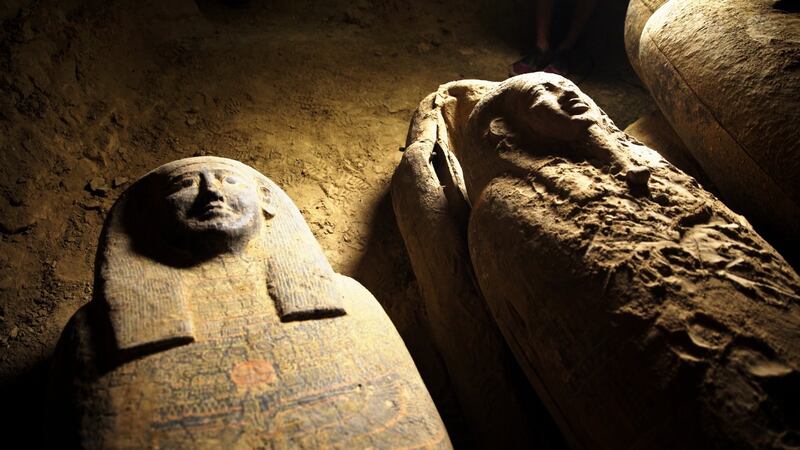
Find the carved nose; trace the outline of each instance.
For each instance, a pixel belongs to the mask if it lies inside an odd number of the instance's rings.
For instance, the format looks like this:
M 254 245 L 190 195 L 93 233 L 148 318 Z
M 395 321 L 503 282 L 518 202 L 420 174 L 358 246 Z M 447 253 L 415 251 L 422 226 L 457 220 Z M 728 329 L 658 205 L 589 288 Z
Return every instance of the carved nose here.
M 207 197 L 209 201 L 215 200 L 219 200 L 223 199 L 223 195 L 221 189 L 221 184 L 215 177 L 211 176 L 203 176 L 202 178 L 201 187 L 205 197 Z
M 574 99 L 580 98 L 579 97 L 579 96 L 576 92 L 569 90 L 564 90 L 561 98 L 563 103 L 564 102 L 568 102 Z

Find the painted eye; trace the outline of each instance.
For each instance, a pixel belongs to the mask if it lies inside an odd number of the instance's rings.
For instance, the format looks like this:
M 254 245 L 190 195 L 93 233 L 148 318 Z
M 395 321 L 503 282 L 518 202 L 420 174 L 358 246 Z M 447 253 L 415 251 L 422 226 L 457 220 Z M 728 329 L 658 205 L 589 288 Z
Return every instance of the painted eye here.
M 179 181 L 179 183 L 180 187 L 185 188 L 193 186 L 195 183 L 194 179 L 190 178 L 185 178 Z

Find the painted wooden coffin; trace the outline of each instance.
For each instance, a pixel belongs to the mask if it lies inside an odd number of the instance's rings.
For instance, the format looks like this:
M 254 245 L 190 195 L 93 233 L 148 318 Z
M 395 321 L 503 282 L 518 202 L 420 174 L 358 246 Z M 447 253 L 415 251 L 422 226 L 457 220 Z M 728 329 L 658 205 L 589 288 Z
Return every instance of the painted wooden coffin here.
M 448 435 L 404 344 L 375 298 L 359 282 L 333 272 L 297 208 L 280 188 L 252 168 L 224 158 L 200 157 L 168 163 L 145 176 L 122 195 L 110 212 L 97 253 L 95 298 L 75 314 L 62 335 L 53 370 L 49 422 L 54 446 L 98 448 L 450 448 Z

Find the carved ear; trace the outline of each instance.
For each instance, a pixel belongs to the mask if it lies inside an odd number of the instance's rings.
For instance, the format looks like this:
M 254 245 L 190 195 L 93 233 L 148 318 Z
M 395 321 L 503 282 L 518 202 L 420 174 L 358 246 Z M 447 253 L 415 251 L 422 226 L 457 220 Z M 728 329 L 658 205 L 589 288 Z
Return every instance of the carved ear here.
M 509 101 L 513 102 L 514 98 L 510 93 L 509 85 L 510 81 L 506 80 L 487 93 L 475 106 L 470 114 L 466 125 L 469 138 L 478 141 L 485 139 L 497 142 L 506 136 L 514 134 L 513 122 L 514 118 L 514 110 L 510 108 Z
M 489 126 L 487 132 L 494 136 L 499 137 L 504 137 L 512 134 L 511 130 L 505 119 L 502 117 L 496 117 L 490 121 Z
M 336 316 L 345 314 L 342 295 L 335 280 L 335 274 L 300 212 L 288 196 L 275 184 L 264 178 L 274 209 L 273 218 L 266 223 L 263 238 L 267 262 L 268 286 L 270 294 L 274 299 L 279 316 L 284 321 L 311 319 Z
M 270 219 L 276 215 L 276 208 L 274 196 L 270 190 L 269 186 L 265 185 L 263 182 L 259 182 L 259 193 L 261 201 L 262 209 L 267 219 Z
M 142 228 L 124 223 L 133 216 L 144 215 L 146 211 L 127 211 L 133 204 L 129 202 L 135 189 L 135 185 L 119 199 L 110 212 L 106 222 L 98 251 L 95 276 L 96 300 L 105 302 L 118 350 L 135 351 L 153 347 L 160 348 L 183 344 L 194 340 L 194 327 L 182 291 L 182 280 L 179 270 L 162 264 L 135 250 L 129 230 Z

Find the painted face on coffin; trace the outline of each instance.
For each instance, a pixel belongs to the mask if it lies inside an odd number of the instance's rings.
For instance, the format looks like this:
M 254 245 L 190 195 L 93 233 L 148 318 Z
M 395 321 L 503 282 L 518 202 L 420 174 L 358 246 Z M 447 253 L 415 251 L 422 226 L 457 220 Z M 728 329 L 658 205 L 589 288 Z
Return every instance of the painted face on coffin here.
M 235 249 L 249 241 L 260 228 L 262 207 L 257 182 L 234 167 L 218 163 L 189 164 L 178 168 L 166 174 L 164 193 L 165 214 L 174 241 L 179 242 L 181 247 L 209 247 Z

